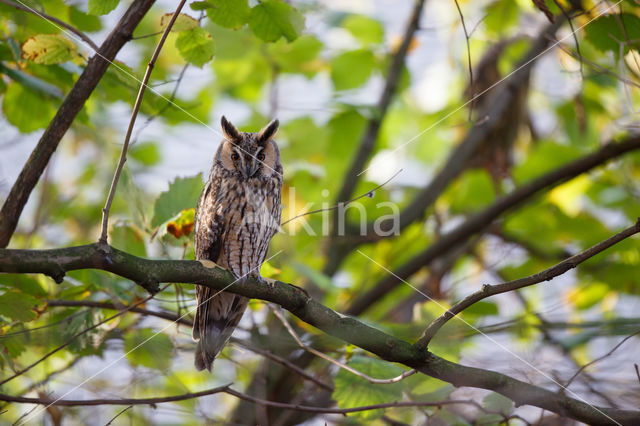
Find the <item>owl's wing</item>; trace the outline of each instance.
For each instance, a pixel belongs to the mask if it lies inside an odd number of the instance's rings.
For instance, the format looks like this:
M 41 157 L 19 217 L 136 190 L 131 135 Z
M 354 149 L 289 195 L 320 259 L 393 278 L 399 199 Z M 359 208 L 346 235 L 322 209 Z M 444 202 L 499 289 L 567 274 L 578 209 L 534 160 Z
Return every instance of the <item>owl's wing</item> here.
M 222 247 L 223 221 L 222 217 L 217 214 L 217 197 L 218 185 L 213 185 L 208 181 L 200 196 L 196 209 L 195 218 L 195 257 L 197 260 L 204 259 L 217 262 Z
M 220 185 L 213 185 L 208 181 L 200 196 L 196 209 L 195 218 L 195 256 L 196 260 L 209 260 L 217 262 L 221 252 L 224 220 L 217 213 L 217 192 Z M 195 317 L 192 335 L 195 340 L 200 339 L 200 327 L 204 328 L 203 320 L 206 320 L 208 311 L 208 303 L 201 303 L 209 300 L 213 295 L 212 290 L 207 287 L 196 285 L 195 287 L 198 306 Z

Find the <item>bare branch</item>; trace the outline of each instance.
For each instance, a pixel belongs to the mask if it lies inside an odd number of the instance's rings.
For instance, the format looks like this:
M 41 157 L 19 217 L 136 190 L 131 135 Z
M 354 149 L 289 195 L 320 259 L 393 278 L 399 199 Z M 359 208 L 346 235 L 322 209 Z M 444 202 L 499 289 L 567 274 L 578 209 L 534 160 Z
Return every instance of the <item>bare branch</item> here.
M 109 422 L 104 425 L 106 426 L 111 425 L 115 419 L 125 412 L 133 407 L 133 405 L 129 405 L 129 406 L 123 409 L 114 416 Z
M 68 400 L 62 399 L 15 397 L 8 395 L 0 394 L 0 401 L 45 405 L 70 406 L 122 405 L 154 405 L 161 403 L 181 401 L 219 393 L 229 394 L 237 398 L 261 405 L 306 412 L 325 414 L 346 414 L 388 408 L 413 407 L 437 407 L 449 405 L 467 404 L 472 405 L 484 412 L 494 414 L 502 414 L 487 410 L 478 403 L 472 400 L 463 400 L 421 401 L 400 401 L 362 406 L 342 409 L 334 408 L 316 407 L 270 401 L 254 397 L 234 390 L 230 388 L 231 384 L 203 391 L 173 396 L 152 398 L 105 399 Z
M 473 74 L 473 70 L 471 58 L 470 45 L 469 38 L 470 40 L 470 35 L 467 29 L 462 11 L 458 2 L 458 0 L 454 0 L 461 22 L 464 32 L 467 50 L 467 54 L 469 74 L 469 87 L 473 87 L 474 81 Z M 469 119 L 471 119 L 473 108 L 474 103 L 471 103 L 471 107 L 469 110 Z
M 13 1 L 9 0 L 0 0 L 0 2 L 19 10 L 34 14 L 59 26 L 64 28 L 74 34 L 83 41 L 87 44 L 97 53 L 100 49 L 88 36 L 76 28 L 69 24 L 59 19 L 40 11 L 34 9 L 26 5 L 17 3 Z
M 430 341 L 440 328 L 448 321 L 456 315 L 479 301 L 491 296 L 515 290 L 550 280 L 561 275 L 580 264 L 625 239 L 640 232 L 640 218 L 636 223 L 613 236 L 565 260 L 543 271 L 527 277 L 496 285 L 483 285 L 482 289 L 468 296 L 454 305 L 430 324 L 416 344 L 420 350 L 426 350 Z
M 181 0 L 165 29 L 156 47 L 148 64 L 142 81 L 139 90 L 125 137 L 119 161 L 116 168 L 105 205 L 102 211 L 102 225 L 101 234 L 99 241 L 103 243 L 107 243 L 108 222 L 110 210 L 120 176 L 126 160 L 127 151 L 135 122 L 142 102 L 142 99 L 156 61 L 167 37 L 170 32 L 186 1 L 187 0 Z
M 130 38 L 135 28 L 156 0 L 135 0 L 128 9 L 96 53 L 90 60 L 38 142 L 13 186 L 0 212 L 0 247 L 6 247 L 15 229 L 26 202 L 62 138 L 102 77 L 120 49 Z

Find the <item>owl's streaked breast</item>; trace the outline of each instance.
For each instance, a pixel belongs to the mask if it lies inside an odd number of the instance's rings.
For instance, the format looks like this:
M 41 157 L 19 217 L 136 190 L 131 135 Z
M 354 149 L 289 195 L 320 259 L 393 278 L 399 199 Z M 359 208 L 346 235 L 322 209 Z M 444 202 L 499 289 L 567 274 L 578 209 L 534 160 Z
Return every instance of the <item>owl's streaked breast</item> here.
M 280 203 L 278 179 L 256 180 L 248 183 L 234 180 L 222 180 L 216 207 L 218 217 L 222 217 L 224 221 L 222 227 L 224 231 L 220 256 L 218 263 L 229 270 L 237 277 L 248 275 L 258 275 L 258 270 L 266 255 L 269 241 L 277 231 L 280 221 Z

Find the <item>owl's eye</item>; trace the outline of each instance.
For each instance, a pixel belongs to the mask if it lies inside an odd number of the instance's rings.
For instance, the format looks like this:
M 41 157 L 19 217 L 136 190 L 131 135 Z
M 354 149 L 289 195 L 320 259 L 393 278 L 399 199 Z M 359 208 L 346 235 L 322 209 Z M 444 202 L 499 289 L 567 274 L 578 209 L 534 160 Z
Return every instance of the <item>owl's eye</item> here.
M 232 160 L 236 161 L 239 160 L 239 155 L 235 152 L 231 154 L 231 156 Z
M 265 157 L 264 153 L 259 153 L 258 155 L 257 153 L 257 158 L 259 161 L 263 161 L 265 158 Z

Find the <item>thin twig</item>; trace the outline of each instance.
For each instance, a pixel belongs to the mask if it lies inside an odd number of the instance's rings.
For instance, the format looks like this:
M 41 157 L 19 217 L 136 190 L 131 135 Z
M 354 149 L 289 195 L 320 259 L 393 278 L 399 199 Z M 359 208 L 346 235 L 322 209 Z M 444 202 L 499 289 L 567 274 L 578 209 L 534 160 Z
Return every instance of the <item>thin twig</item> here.
M 563 274 L 569 270 L 625 239 L 639 232 L 640 232 L 640 218 L 635 224 L 605 240 L 557 264 L 543 271 L 527 277 L 496 285 L 483 285 L 482 289 L 473 293 L 460 301 L 446 311 L 429 325 L 419 340 L 414 344 L 421 350 L 426 350 L 430 341 L 440 328 L 447 322 L 456 315 L 479 301 L 491 296 L 511 291 L 536 284 L 544 281 L 548 281 Z
M 232 342 L 250 351 L 265 357 L 294 371 L 302 377 L 314 383 L 320 387 L 331 392 L 333 391 L 334 387 L 311 375 L 290 361 L 275 354 L 267 350 L 261 349 L 242 341 L 236 340 L 232 340 Z
M 614 353 L 618 348 L 628 340 L 637 335 L 640 334 L 640 329 L 632 334 L 626 337 L 613 347 L 610 351 L 603 355 L 595 359 L 579 368 L 573 376 L 568 380 L 564 386 L 566 389 L 570 385 L 577 376 L 588 367 L 608 357 Z
M 568 23 L 570 27 L 573 38 L 575 43 L 577 56 L 579 63 L 579 69 L 582 80 L 584 81 L 583 64 L 582 53 L 581 55 L 580 47 L 576 33 L 573 24 L 571 17 L 558 0 L 554 0 L 554 2 L 564 16 Z
M 120 311 L 116 314 L 101 321 L 71 336 L 66 342 L 52 350 L 36 361 L 24 368 L 20 370 L 10 377 L 0 381 L 0 385 L 2 385 L 25 373 L 51 356 L 67 346 L 71 343 L 78 337 L 128 312 L 132 309 L 148 301 L 155 296 L 153 294 Z M 169 284 L 162 288 L 164 289 L 170 285 Z
M 460 17 L 461 22 L 465 36 L 467 51 L 468 62 L 469 76 L 470 80 L 469 81 L 469 87 L 473 87 L 474 80 L 473 77 L 473 72 L 471 59 L 470 44 L 470 39 L 469 41 L 470 36 L 467 29 L 462 11 L 457 0 L 454 0 L 456 7 Z M 474 103 L 471 103 L 469 110 L 469 122 L 471 119 Z
M 355 375 L 373 384 L 387 384 L 400 382 L 405 378 L 417 373 L 416 369 L 412 369 L 404 372 L 400 375 L 389 379 L 379 379 L 373 378 L 347 365 L 342 363 L 307 345 L 301 340 L 293 328 L 288 322 L 282 313 L 278 309 L 268 305 L 274 314 L 282 323 L 290 334 L 301 348 Z
M 342 409 L 338 408 L 332 408 L 316 407 L 278 402 L 266 400 L 236 391 L 230 388 L 231 384 L 203 391 L 173 396 L 152 398 L 104 399 L 70 400 L 62 399 L 58 400 L 43 398 L 14 397 L 9 395 L 0 394 L 0 400 L 12 402 L 44 405 L 75 406 L 118 405 L 155 405 L 161 403 L 181 401 L 219 393 L 225 393 L 247 401 L 266 406 L 316 413 L 333 414 L 345 414 L 387 408 L 410 407 L 436 407 L 448 405 L 465 404 L 472 405 L 480 409 L 485 410 L 480 404 L 472 400 L 413 401 L 400 401 L 362 406 Z
M 107 235 L 109 214 L 115 192 L 126 158 L 129 143 L 138 113 L 141 106 L 143 96 L 153 68 L 168 35 L 172 28 L 184 5 L 187 0 L 181 0 L 164 31 L 160 40 L 157 45 L 147 66 L 145 74 L 141 83 L 134 107 L 125 138 L 120 157 L 110 188 L 106 202 L 102 212 L 102 226 L 101 235 L 99 239 L 100 242 L 106 244 L 108 239 Z
M 20 2 L 20 4 L 10 0 L 0 0 L 0 3 L 2 3 L 19 10 L 34 14 L 44 19 L 54 23 L 68 30 L 77 36 L 83 41 L 89 45 L 96 53 L 99 49 L 98 45 L 91 40 L 88 36 L 76 28 L 69 24 L 59 19 L 40 11 L 38 11 Z
M 108 426 L 112 424 L 115 419 L 125 412 L 133 407 L 133 405 L 129 405 L 129 406 L 123 409 L 112 418 L 109 422 L 104 425 L 107 426 Z
M 386 181 L 365 193 L 360 195 L 345 202 L 341 202 L 337 204 L 327 208 L 318 209 L 303 213 L 293 217 L 280 224 L 281 227 L 292 221 L 296 219 L 304 216 L 322 212 L 327 211 L 331 211 L 339 208 L 344 207 L 362 198 L 366 197 L 373 198 L 375 191 L 376 191 L 386 185 L 392 180 L 399 174 L 404 170 L 400 169 L 392 176 Z
M 138 130 L 133 138 L 131 144 L 135 144 L 143 131 L 159 116 L 160 116 L 168 109 L 172 106 L 177 95 L 178 90 L 185 74 L 190 64 L 188 61 L 184 66 L 179 74 L 178 78 L 174 80 L 176 84 L 167 102 L 159 111 L 148 118 Z

